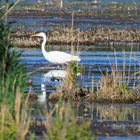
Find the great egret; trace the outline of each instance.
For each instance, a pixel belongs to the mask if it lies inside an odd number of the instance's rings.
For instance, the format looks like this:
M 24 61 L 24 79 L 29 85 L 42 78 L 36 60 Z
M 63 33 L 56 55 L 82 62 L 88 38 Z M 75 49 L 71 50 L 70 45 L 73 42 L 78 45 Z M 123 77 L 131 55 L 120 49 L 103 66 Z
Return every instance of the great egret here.
M 42 52 L 44 57 L 49 61 L 53 63 L 56 63 L 61 64 L 66 63 L 72 61 L 80 61 L 80 60 L 79 56 L 69 54 L 69 53 L 58 51 L 53 51 L 47 52 L 45 49 L 45 45 L 47 40 L 46 35 L 44 32 L 41 32 L 39 33 L 31 36 L 34 36 L 43 37 L 43 41 L 41 46 L 42 48 Z

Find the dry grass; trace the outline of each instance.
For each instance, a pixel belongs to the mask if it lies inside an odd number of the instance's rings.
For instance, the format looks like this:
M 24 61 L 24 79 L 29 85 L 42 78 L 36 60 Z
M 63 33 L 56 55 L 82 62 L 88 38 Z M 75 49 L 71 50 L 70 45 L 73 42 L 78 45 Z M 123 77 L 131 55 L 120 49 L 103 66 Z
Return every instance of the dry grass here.
M 60 101 L 58 104 L 56 104 L 51 113 L 48 113 L 47 116 L 45 124 L 47 131 L 46 135 L 45 133 L 46 140 L 55 140 L 53 139 L 61 140 L 65 140 L 67 139 L 72 140 L 76 139 L 85 140 L 93 140 L 95 139 L 91 133 L 90 129 L 89 125 L 90 126 L 89 122 L 85 121 L 79 124 L 78 125 L 78 120 L 76 115 L 72 109 L 71 107 L 71 103 L 69 101 L 68 103 Z M 55 114 L 55 118 L 54 119 L 53 114 Z
M 22 110 L 21 109 L 21 92 L 20 94 L 19 89 L 17 89 L 17 92 L 15 100 L 15 122 L 17 130 L 16 133 L 16 139 L 24 140 L 26 135 L 27 135 L 28 131 L 29 131 L 29 127 L 30 117 L 29 117 L 27 112 L 28 106 L 28 97 L 26 97 L 24 102 Z
M 110 74 L 107 73 L 107 74 L 101 77 L 101 81 L 100 79 L 99 84 L 100 85 L 97 90 L 97 91 L 91 94 L 90 95 L 86 100 L 90 101 L 105 102 L 115 102 L 120 103 L 118 102 L 125 103 L 131 103 L 140 102 L 139 97 L 140 99 L 140 96 L 136 91 L 135 89 L 129 89 L 127 83 L 123 82 L 123 77 L 124 77 L 123 73 L 115 72 L 114 71 Z
M 25 99 L 24 103 L 23 105 L 21 100 L 22 98 L 19 88 L 17 88 L 16 92 L 16 96 L 14 105 L 14 109 L 13 113 L 11 112 L 9 107 L 4 101 L 1 103 L 0 120 L 1 127 L 0 128 L 0 139 L 9 139 L 24 140 L 28 132 L 29 128 L 29 124 L 30 118 L 28 118 L 27 107 L 28 109 L 28 98 Z
M 75 79 L 74 79 L 72 70 L 69 66 L 67 69 L 68 74 L 64 80 L 63 78 L 63 86 L 57 88 L 57 90 L 49 96 L 49 99 L 52 100 L 57 100 L 61 97 L 63 99 L 67 99 L 78 100 L 76 101 L 83 99 L 87 101 L 91 101 L 91 102 L 95 101 L 100 102 L 114 102 L 133 103 L 138 102 L 140 101 L 139 99 L 140 95 L 136 93 L 136 90 L 132 88 L 133 89 L 129 89 L 127 83 L 123 82 L 123 80 L 126 75 L 125 76 L 123 72 L 116 72 L 114 69 L 111 74 L 107 73 L 104 75 L 102 75 L 101 79 L 98 84 L 101 85 L 95 90 L 93 86 L 91 89 L 79 87 L 76 86 Z
M 119 30 L 119 29 L 96 27 L 98 28 L 96 28 L 92 30 L 87 30 L 81 31 L 83 30 L 69 28 L 57 29 L 53 29 L 50 31 L 46 32 L 48 38 L 47 43 L 52 44 L 94 44 L 98 42 L 140 42 L 140 30 L 124 29 Z M 36 47 L 40 46 L 40 39 L 36 39 L 36 37 L 34 40 L 29 37 L 33 34 L 35 33 L 33 32 L 18 32 L 11 34 L 11 40 L 15 40 L 16 44 L 21 47 L 29 47 L 33 46 Z
M 71 64 L 70 62 L 66 68 L 66 72 L 67 74 L 66 76 L 63 80 L 63 84 L 60 88 L 59 86 L 56 91 L 50 95 L 49 99 L 54 100 L 58 100 L 60 96 L 61 97 L 64 99 L 66 99 L 70 98 L 74 99 L 75 95 L 77 91 L 76 84 L 76 77 L 75 73 L 78 73 L 76 72 L 78 71 L 74 72 L 74 67 L 72 67 L 72 65 L 73 61 Z

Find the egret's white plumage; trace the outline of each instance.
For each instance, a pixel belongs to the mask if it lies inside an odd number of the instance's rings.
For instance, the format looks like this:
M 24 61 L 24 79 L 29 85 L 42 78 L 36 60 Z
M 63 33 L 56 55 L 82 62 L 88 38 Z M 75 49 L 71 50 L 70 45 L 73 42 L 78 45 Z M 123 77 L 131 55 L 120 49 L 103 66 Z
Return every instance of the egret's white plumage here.
M 45 49 L 45 45 L 47 40 L 46 35 L 46 34 L 42 32 L 34 35 L 32 36 L 36 36 L 43 37 L 43 41 L 41 46 L 42 48 L 42 52 L 44 57 L 49 61 L 53 63 L 57 63 L 61 64 L 66 63 L 72 61 L 80 61 L 80 60 L 79 56 L 69 54 L 69 53 L 59 51 L 55 51 L 47 52 Z

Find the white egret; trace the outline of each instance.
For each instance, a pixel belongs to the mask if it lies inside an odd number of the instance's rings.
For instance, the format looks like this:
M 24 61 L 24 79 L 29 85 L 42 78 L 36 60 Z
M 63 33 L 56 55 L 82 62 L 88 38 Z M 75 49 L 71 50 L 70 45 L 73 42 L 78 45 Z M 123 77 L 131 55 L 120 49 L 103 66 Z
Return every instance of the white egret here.
M 42 37 L 43 39 L 43 41 L 41 46 L 43 55 L 47 60 L 53 63 L 56 63 L 61 64 L 66 63 L 72 61 L 80 61 L 80 60 L 79 56 L 69 54 L 69 53 L 58 51 L 52 51 L 48 52 L 45 50 L 45 46 L 47 39 L 46 34 L 44 32 L 40 32 L 42 33 L 39 33 L 31 36 L 35 36 Z

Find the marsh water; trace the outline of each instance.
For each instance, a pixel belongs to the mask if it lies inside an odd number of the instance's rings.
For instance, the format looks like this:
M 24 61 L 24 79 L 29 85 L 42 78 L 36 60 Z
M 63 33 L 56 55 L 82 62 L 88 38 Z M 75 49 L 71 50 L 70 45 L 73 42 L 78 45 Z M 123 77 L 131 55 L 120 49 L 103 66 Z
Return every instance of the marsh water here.
M 139 0 L 133 0 L 135 1 L 129 0 L 99 0 L 101 1 L 97 0 L 80 0 L 82 1 L 78 0 L 64 0 L 64 2 L 70 2 L 68 3 L 73 2 L 80 2 L 78 1 L 82 2 L 81 1 L 85 3 L 91 3 L 95 1 L 102 3 L 109 3 L 113 2 L 120 3 L 130 4 L 135 3 L 139 4 L 140 3 Z M 26 4 L 29 3 L 40 2 L 37 0 L 31 0 L 29 1 L 24 0 L 20 1 Z M 44 2 L 48 2 L 52 0 L 50 0 L 41 0 Z M 16 0 L 8 0 L 12 2 Z M 1 0 L 4 1 L 6 0 Z
M 126 46 L 126 44 L 120 44 L 118 45 L 109 46 L 107 45 L 79 46 L 78 47 L 80 55 L 81 61 L 78 65 L 83 67 L 83 72 L 77 76 L 77 85 L 91 88 L 92 86 L 96 87 L 100 86 L 99 82 L 102 76 L 107 72 L 111 73 L 112 68 L 115 68 L 115 71 L 120 72 L 125 71 L 125 76 L 123 80 L 128 84 L 129 88 L 136 87 L 136 89 L 139 93 L 139 82 L 140 84 L 139 76 L 134 74 L 139 71 L 140 53 L 140 49 L 139 44 L 130 44 Z M 117 136 L 116 139 L 130 139 L 133 137 L 126 137 L 130 135 L 134 136 L 139 134 L 137 132 L 140 128 L 140 104 L 105 104 L 89 103 L 82 101 L 80 101 L 73 104 L 74 110 L 76 110 L 77 115 L 80 119 L 83 118 L 91 120 L 91 125 L 94 133 L 96 127 L 97 127 L 96 131 L 97 135 L 101 135 L 100 139 L 106 139 L 105 134 L 107 130 L 108 135 L 111 135 L 110 139 L 115 137 L 113 136 Z M 26 64 L 26 73 L 35 72 L 31 74 L 30 79 L 33 85 L 32 89 L 38 96 L 38 101 L 33 105 L 33 109 L 32 114 L 37 118 L 43 118 L 42 114 L 40 117 L 40 112 L 45 112 L 46 107 L 50 109 L 53 107 L 53 104 L 47 100 L 48 95 L 52 93 L 59 85 L 63 84 L 61 80 L 65 73 L 64 67 L 60 65 L 60 66 L 52 64 L 45 59 L 42 54 L 41 48 L 23 48 L 18 51 L 23 51 L 21 59 L 22 63 Z M 67 52 L 71 53 L 71 46 L 52 45 L 50 46 L 46 46 L 46 50 L 49 51 L 54 50 L 58 50 Z M 78 46 L 73 46 L 76 51 Z M 27 87 L 26 91 L 28 92 L 29 88 Z M 138 136 L 133 138 L 139 138 Z M 94 85 L 93 81 L 94 79 Z
M 123 45 L 116 45 L 110 46 L 106 45 L 90 46 L 78 46 L 78 51 L 72 53 L 78 53 L 81 59 L 81 60 L 78 65 L 82 67 L 83 67 L 82 73 L 80 73 L 77 77 L 77 79 L 79 86 L 89 87 L 90 88 L 93 86 L 98 86 L 99 81 L 103 75 L 104 77 L 106 73 L 111 73 L 112 69 L 117 72 L 118 72 L 118 75 L 124 71 L 125 71 L 125 75 L 123 78 L 124 81 L 127 82 L 128 86 L 131 88 L 136 86 L 139 85 L 140 79 L 139 81 L 139 76 L 136 76 L 136 74 L 139 70 L 140 54 L 140 49 L 139 44 L 130 44 L 126 46 L 122 44 Z M 35 70 L 39 71 L 32 74 L 31 79 L 33 82 L 35 91 L 40 92 L 40 89 L 38 88 L 42 83 L 50 85 L 51 88 L 52 84 L 54 86 L 57 81 L 57 78 L 56 80 L 50 79 L 54 72 L 55 73 L 61 73 L 61 75 L 58 75 L 58 78 L 61 78 L 62 74 L 64 74 L 64 67 L 60 65 L 55 65 L 49 62 L 43 57 L 42 53 L 41 48 L 22 48 L 24 49 L 19 49 L 19 51 L 23 51 L 21 59 L 21 62 L 26 64 L 27 70 L 27 74 Z M 71 46 L 51 45 L 53 46 L 47 46 L 46 49 L 47 51 L 56 50 L 67 52 L 71 54 Z M 74 49 L 77 50 L 77 46 L 73 46 L 72 48 L 76 48 Z M 92 80 L 94 80 L 94 85 L 92 85 Z M 38 69 L 42 68 L 42 70 Z M 56 85 L 58 85 L 57 82 Z
M 135 43 L 121 43 L 112 43 L 108 44 L 106 43 L 102 43 L 97 45 L 87 46 L 78 46 L 56 45 L 47 45 L 46 48 L 47 51 L 57 50 L 72 53 L 79 53 L 81 60 L 78 65 L 83 67 L 83 71 L 77 75 L 77 85 L 79 86 L 91 88 L 93 87 L 100 87 L 100 80 L 107 72 L 110 74 L 112 69 L 118 73 L 118 78 L 122 72 L 125 76 L 121 80 L 127 83 L 129 88 L 135 88 L 137 92 L 140 92 L 139 86 L 140 82 L 139 74 L 135 74 L 140 70 L 139 64 L 140 60 L 140 44 Z M 100 140 L 123 140 L 140 139 L 140 104 L 109 104 L 89 103 L 82 101 L 78 101 L 80 102 L 73 103 L 73 107 L 76 112 L 79 119 L 88 119 L 91 123 L 91 127 L 92 131 L 96 133 Z M 52 64 L 46 60 L 43 56 L 40 48 L 21 48 L 17 51 L 22 51 L 22 55 L 20 61 L 26 65 L 26 74 L 30 74 L 30 79 L 32 82 L 32 89 L 29 87 L 26 88 L 26 94 L 31 90 L 38 95 L 38 99 L 33 105 L 32 115 L 38 119 L 38 120 L 42 120 L 44 116 L 39 114 L 45 114 L 46 107 L 50 110 L 53 106 L 53 104 L 47 100 L 48 95 L 52 93 L 57 87 L 62 85 L 63 83 L 61 79 L 66 73 L 64 67 Z M 140 8 L 134 9 L 129 9 L 126 11 L 120 10 L 118 14 L 120 14 L 124 12 L 131 17 L 132 12 L 134 17 L 130 18 L 116 18 L 117 14 L 115 13 L 111 16 L 109 12 L 106 16 L 100 16 L 96 15 L 96 12 L 100 11 L 100 15 L 103 12 L 110 11 L 109 7 L 106 8 L 94 5 L 90 9 L 85 6 L 81 7 L 64 7 L 63 11 L 64 10 L 69 11 L 83 11 L 87 12 L 94 11 L 96 16 L 92 16 L 87 14 L 86 16 L 82 15 L 78 16 L 74 15 L 74 27 L 83 30 L 92 29 L 97 27 L 110 27 L 120 29 L 140 29 L 140 19 L 138 15 L 140 11 Z M 38 13 L 27 13 L 29 12 L 21 13 L 19 11 L 17 15 L 13 15 L 8 17 L 8 22 L 12 24 L 12 30 L 15 31 L 19 30 L 30 31 L 47 31 L 53 28 L 62 28 L 66 27 L 71 26 L 72 22 L 72 14 L 52 14 L 42 15 Z M 117 2 L 123 4 L 140 4 L 140 0 L 118 0 L 114 1 L 106 0 L 100 0 L 100 3 L 104 4 L 108 4 L 112 2 Z M 76 3 L 89 4 L 93 2 L 92 0 L 82 0 L 82 2 L 78 0 L 65 0 L 64 3 L 70 4 L 71 2 Z M 39 3 L 41 1 L 35 0 L 23 0 L 20 2 L 24 5 Z M 59 9 L 61 11 L 58 7 L 43 7 L 44 10 L 51 10 L 59 13 Z M 44 2 L 52 2 L 49 0 L 44 0 Z M 78 48 L 78 52 L 73 52 L 73 50 L 77 50 Z

